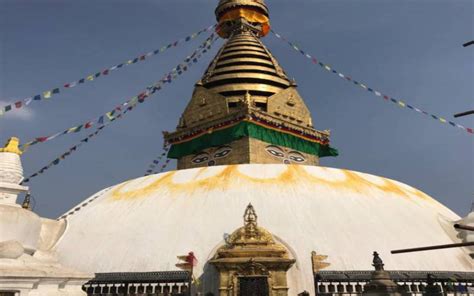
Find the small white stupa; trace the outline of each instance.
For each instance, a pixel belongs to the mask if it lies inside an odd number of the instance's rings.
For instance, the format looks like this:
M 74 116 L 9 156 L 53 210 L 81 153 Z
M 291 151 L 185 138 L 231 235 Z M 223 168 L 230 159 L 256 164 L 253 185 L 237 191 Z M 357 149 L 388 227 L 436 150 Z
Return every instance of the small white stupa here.
M 42 218 L 30 210 L 26 201 L 22 206 L 16 203 L 19 194 L 28 192 L 28 187 L 20 185 L 23 180 L 23 170 L 20 157 L 21 151 L 18 146 L 19 142 L 17 138 L 11 138 L 4 148 L 0 148 L 0 295 L 24 296 L 22 295 L 34 296 L 44 295 L 53 296 L 58 295 L 65 296 L 86 295 L 80 287 L 94 275 L 80 272 L 63 266 L 57 261 L 55 252 L 51 250 L 64 231 L 66 226 L 64 221 L 58 221 Z

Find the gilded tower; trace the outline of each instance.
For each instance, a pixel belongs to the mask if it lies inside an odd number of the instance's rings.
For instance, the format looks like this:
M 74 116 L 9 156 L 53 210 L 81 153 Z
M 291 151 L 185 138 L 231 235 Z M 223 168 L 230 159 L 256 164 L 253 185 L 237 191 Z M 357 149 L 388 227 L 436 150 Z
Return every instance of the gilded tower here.
M 197 82 L 191 99 L 180 119 L 176 131 L 172 133 L 165 133 L 165 139 L 171 146 L 168 157 L 178 159 L 178 169 L 230 164 L 263 163 L 276 163 L 318 165 L 320 157 L 337 155 L 337 151 L 329 146 L 329 132 L 314 129 L 310 112 L 298 92 L 294 81 L 290 80 L 277 61 L 261 40 L 270 30 L 268 9 L 263 0 L 221 0 L 215 12 L 218 23 L 217 32 L 219 36 L 227 40 L 211 63 L 201 80 Z

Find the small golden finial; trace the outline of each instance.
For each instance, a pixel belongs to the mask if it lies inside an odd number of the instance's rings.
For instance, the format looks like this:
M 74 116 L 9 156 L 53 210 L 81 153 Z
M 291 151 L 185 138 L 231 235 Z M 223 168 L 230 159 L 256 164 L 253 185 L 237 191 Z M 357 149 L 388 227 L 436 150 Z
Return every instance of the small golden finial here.
M 244 102 L 248 109 L 249 107 L 249 110 L 252 106 L 252 99 L 251 95 L 249 91 L 247 91 L 244 98 Z
M 4 148 L 0 148 L 0 152 L 5 152 L 14 153 L 20 155 L 23 153 L 19 148 L 19 139 L 15 137 L 13 137 L 9 139 L 5 145 Z
M 246 209 L 244 215 L 244 219 L 245 225 L 252 224 L 254 224 L 256 227 L 257 225 L 257 220 L 258 216 L 257 216 L 254 208 L 252 204 L 250 202 Z
M 245 235 L 247 239 L 255 239 L 257 235 L 258 230 L 257 225 L 257 216 L 255 210 L 252 205 L 253 204 L 249 204 L 246 209 L 244 215 L 244 221 Z

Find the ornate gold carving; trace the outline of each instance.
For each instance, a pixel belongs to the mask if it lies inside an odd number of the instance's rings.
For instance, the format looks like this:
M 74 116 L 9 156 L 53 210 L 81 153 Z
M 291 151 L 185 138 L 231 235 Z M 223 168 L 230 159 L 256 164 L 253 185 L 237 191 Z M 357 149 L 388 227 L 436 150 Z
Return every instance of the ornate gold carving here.
M 236 245 L 261 244 L 275 244 L 272 235 L 266 230 L 257 226 L 257 216 L 253 207 L 250 203 L 245 211 L 244 218 L 244 227 L 240 228 L 233 233 L 227 240 L 227 242 L 230 248 Z
M 253 258 L 251 258 L 246 264 L 242 265 L 237 268 L 237 275 L 242 276 L 256 276 L 256 275 L 260 276 L 264 275 L 268 276 L 269 272 L 265 265 L 255 262 Z
M 294 95 L 292 94 L 290 94 L 287 101 L 287 105 L 291 106 L 292 107 L 296 105 L 296 100 L 295 102 Z
M 218 249 L 214 257 L 210 262 L 213 265 L 219 270 L 220 282 L 220 295 L 238 295 L 238 283 L 240 278 L 245 277 L 263 277 L 267 278 L 272 295 L 287 295 L 288 288 L 287 286 L 286 273 L 296 260 L 289 258 L 289 254 L 284 246 L 275 242 L 270 232 L 258 226 L 258 217 L 253 206 L 249 204 L 246 209 L 243 218 L 244 222 L 244 226 L 236 230 L 226 241 L 226 245 Z

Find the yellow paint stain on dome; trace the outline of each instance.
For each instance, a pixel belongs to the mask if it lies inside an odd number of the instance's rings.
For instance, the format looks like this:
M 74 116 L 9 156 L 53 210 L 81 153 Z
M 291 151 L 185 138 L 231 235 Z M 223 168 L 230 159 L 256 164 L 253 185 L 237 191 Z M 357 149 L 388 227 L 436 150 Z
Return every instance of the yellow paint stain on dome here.
M 177 171 L 171 171 L 173 172 L 163 173 L 162 177 L 151 183 L 145 186 L 137 188 L 131 184 L 135 181 L 134 180 L 126 182 L 116 186 L 115 188 L 111 190 L 110 195 L 114 200 L 124 199 L 143 198 L 148 196 L 156 191 L 159 184 L 167 182 L 167 180 L 171 179 L 176 172 Z M 126 186 L 133 187 L 128 190 Z
M 356 192 L 362 195 L 373 196 L 371 192 L 375 189 L 411 200 L 415 196 L 426 200 L 433 201 L 430 197 L 418 190 L 405 188 L 395 182 L 388 179 L 382 178 L 371 180 L 376 177 L 367 178 L 364 174 L 344 170 L 318 167 L 310 168 L 298 165 L 289 165 L 272 168 L 272 171 L 254 170 L 250 167 L 244 167 L 237 165 L 228 165 L 228 166 L 204 168 L 182 171 L 175 171 L 163 174 L 162 177 L 152 182 L 144 182 L 146 186 L 141 186 L 127 182 L 117 186 L 110 192 L 112 200 L 120 200 L 140 198 L 145 198 L 154 193 L 162 192 L 170 196 L 186 193 L 195 196 L 199 196 L 198 192 L 205 192 L 218 190 L 225 191 L 249 182 L 254 185 L 265 184 L 277 186 L 297 186 L 310 183 L 351 192 Z

